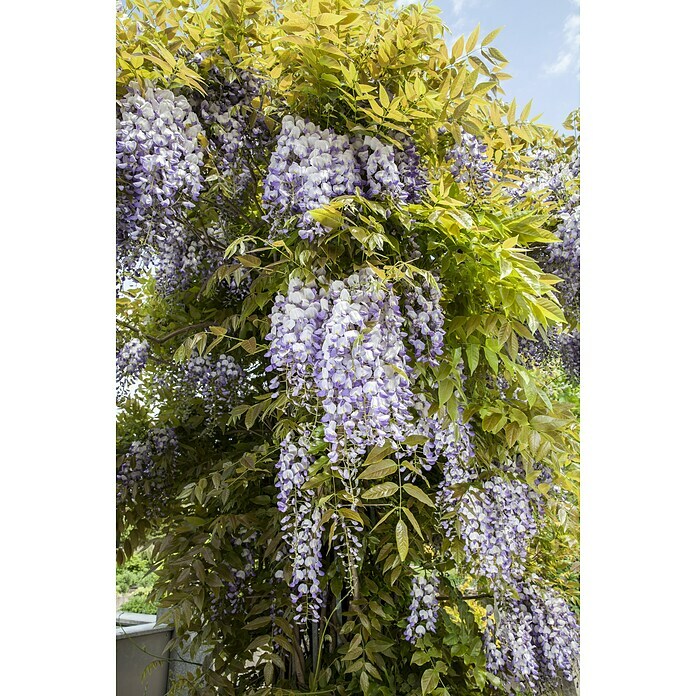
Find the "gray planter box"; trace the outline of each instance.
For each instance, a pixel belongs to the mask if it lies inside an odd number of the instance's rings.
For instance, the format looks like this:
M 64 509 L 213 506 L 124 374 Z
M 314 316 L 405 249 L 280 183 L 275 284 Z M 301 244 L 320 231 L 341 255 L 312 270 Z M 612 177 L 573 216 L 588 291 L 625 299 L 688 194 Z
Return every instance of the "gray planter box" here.
M 116 696 L 165 696 L 167 689 L 169 653 L 163 650 L 174 633 L 171 626 L 156 623 L 156 616 L 126 612 L 117 612 L 116 639 Z

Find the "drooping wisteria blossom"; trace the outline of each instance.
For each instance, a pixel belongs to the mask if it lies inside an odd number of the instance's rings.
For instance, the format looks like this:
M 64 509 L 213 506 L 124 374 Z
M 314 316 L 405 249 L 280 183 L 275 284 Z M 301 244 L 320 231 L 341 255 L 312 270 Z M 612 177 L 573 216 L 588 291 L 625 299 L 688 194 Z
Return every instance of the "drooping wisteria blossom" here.
M 524 361 L 531 366 L 541 366 L 550 363 L 558 358 L 566 374 L 572 381 L 577 382 L 580 377 L 580 340 L 579 331 L 576 327 L 572 330 L 560 332 L 554 328 L 547 332 L 546 339 L 539 336 L 536 340 L 520 339 L 520 353 Z
M 323 129 L 304 119 L 288 115 L 283 118 L 281 127 L 264 182 L 263 203 L 267 212 L 266 219 L 271 225 L 274 234 L 278 234 L 288 222 L 288 216 L 298 216 L 298 232 L 300 237 L 311 240 L 329 231 L 313 218 L 310 212 L 327 204 L 336 197 L 359 193 L 368 198 L 385 200 L 396 205 L 419 200 L 427 185 L 427 178 L 420 166 L 420 159 L 412 142 L 406 138 L 403 152 L 371 135 L 348 135 L 336 133 L 333 129 Z
M 469 133 L 462 131 L 460 144 L 454 146 L 448 153 L 448 159 L 452 161 L 450 171 L 456 181 L 463 184 L 467 192 L 473 196 L 484 196 L 490 193 L 491 181 L 493 174 L 493 165 L 487 153 L 487 146 L 482 140 Z
M 428 633 L 435 632 L 439 609 L 439 603 L 437 595 L 439 586 L 439 577 L 434 571 L 426 575 L 413 574 L 410 594 L 411 600 L 406 628 L 403 635 L 409 642 L 414 643 Z
M 445 535 L 451 539 L 458 538 L 462 543 L 473 573 L 494 580 L 500 580 L 510 583 L 517 581 L 523 571 L 529 543 L 536 534 L 538 529 L 535 511 L 536 495 L 525 482 L 496 476 L 485 480 L 478 486 L 469 486 L 465 493 L 458 496 L 451 491 L 451 485 L 471 481 L 471 475 L 460 467 L 451 466 L 444 479 L 438 495 L 438 503 L 443 516 L 442 525 Z
M 471 480 L 475 477 L 474 471 L 468 467 L 468 461 L 474 457 L 473 441 L 473 430 L 470 424 L 463 422 L 460 409 L 458 420 L 454 422 L 448 418 L 444 419 L 438 414 L 430 415 L 431 406 L 422 394 L 415 401 L 415 407 L 418 414 L 413 434 L 425 436 L 427 440 L 422 446 L 423 460 L 421 468 L 428 472 L 441 458 L 444 462 L 444 475 L 439 494 L 443 502 L 443 509 L 449 506 L 443 501 L 451 499 L 451 486 Z
M 173 428 L 156 428 L 149 431 L 145 439 L 132 442 L 117 471 L 117 502 L 122 503 L 131 500 L 137 487 L 139 495 L 146 495 L 148 500 L 148 508 L 153 516 L 160 514 L 166 502 L 168 490 L 168 478 L 160 460 L 164 455 L 173 456 L 176 452 L 179 443 Z
M 405 314 L 409 321 L 409 341 L 415 352 L 416 361 L 427 363 L 436 367 L 439 363 L 438 357 L 443 354 L 444 336 L 444 313 L 440 303 L 442 295 L 441 288 L 435 279 L 431 282 L 425 279 L 417 279 L 421 282 L 409 290 L 405 296 Z
M 194 354 L 183 367 L 183 379 L 188 388 L 197 396 L 203 399 L 206 410 L 212 415 L 229 410 L 237 402 L 241 387 L 244 373 L 239 364 L 229 355 L 223 354 L 214 359 L 210 354 L 203 356 Z
M 143 95 L 136 83 L 131 83 L 127 94 L 117 103 L 116 146 L 117 189 L 117 241 L 124 255 L 128 255 L 134 245 L 151 242 L 151 236 L 165 236 L 179 206 L 191 207 L 199 196 L 203 186 L 203 150 L 198 138 L 203 129 L 185 96 L 148 85 Z
M 534 689 L 541 679 L 547 684 L 557 684 L 563 680 L 572 682 L 579 652 L 579 626 L 576 616 L 566 601 L 553 590 L 539 585 L 537 576 L 532 576 L 528 581 L 515 585 L 515 593 L 497 593 L 496 601 L 498 621 L 494 623 L 490 614 L 488 618 L 488 625 L 483 637 L 487 656 L 487 668 L 492 672 L 506 678 L 512 687 Z
M 382 282 L 371 269 L 364 267 L 344 280 L 337 280 L 323 288 L 293 280 L 286 295 L 277 295 L 271 316 L 271 331 L 268 335 L 270 370 L 280 370 L 285 376 L 292 395 L 303 398 L 303 403 L 315 402 L 324 427 L 324 439 L 331 445 L 329 460 L 337 463 L 342 449 L 351 448 L 362 454 L 370 447 L 387 441 L 402 442 L 407 434 L 405 429 L 412 416 L 409 410 L 413 400 L 408 375 L 410 371 L 404 341 L 403 319 L 397 297 L 391 288 Z
M 406 193 L 406 203 L 417 203 L 421 201 L 429 184 L 427 175 L 413 139 L 400 132 L 396 132 L 393 137 L 402 145 L 402 149 L 395 148 L 395 161 L 401 182 Z
M 253 591 L 252 582 L 256 574 L 256 560 L 253 550 L 258 539 L 258 532 L 248 533 L 241 529 L 239 535 L 231 538 L 230 545 L 237 553 L 241 563 L 234 563 L 228 560 L 223 564 L 221 576 L 229 575 L 231 579 L 225 581 L 217 596 L 211 597 L 211 617 L 217 621 L 228 621 L 235 616 L 246 612 L 246 603 L 248 595 Z
M 558 336 L 558 349 L 562 365 L 567 375 L 572 379 L 576 381 L 580 380 L 580 338 L 578 329 L 574 329 L 573 331 L 560 333 Z
M 321 546 L 323 527 L 321 523 L 322 512 L 317 504 L 316 493 L 313 489 L 302 490 L 302 486 L 306 483 L 313 458 L 309 453 L 311 442 L 311 432 L 306 428 L 298 434 L 289 433 L 281 443 L 281 453 L 277 465 L 277 507 L 283 515 L 281 522 L 292 565 L 290 586 L 291 590 L 291 599 L 296 610 L 295 620 L 318 621 L 321 604 L 320 579 L 323 575 Z
M 369 198 L 386 198 L 393 201 L 404 202 L 408 199 L 408 194 L 401 179 L 396 160 L 394 146 L 382 142 L 376 137 L 372 136 L 354 137 L 351 142 L 355 158 L 359 165 L 361 176 L 361 188 L 365 196 Z
M 335 197 L 353 193 L 360 182 L 360 172 L 348 136 L 336 134 L 332 129 L 322 129 L 308 121 L 288 115 L 283 118 L 275 149 L 272 155 L 264 183 L 263 204 L 268 213 L 266 218 L 276 230 L 282 222 L 283 216 L 299 215 L 299 233 L 302 238 L 310 239 L 325 233 L 325 229 L 308 212 L 327 204 Z
M 146 365 L 149 353 L 149 346 L 148 342 L 137 338 L 133 338 L 122 346 L 117 352 L 116 359 L 116 369 L 117 381 L 119 385 L 125 383 L 130 383 L 139 376 Z
M 323 327 L 323 340 L 315 371 L 317 393 L 323 408 L 324 437 L 331 447 L 329 459 L 336 462 L 340 448 L 349 446 L 364 454 L 369 447 L 390 441 L 401 442 L 407 435 L 407 425 L 412 417 L 409 411 L 413 398 L 408 376 L 410 372 L 404 341 L 403 320 L 396 295 L 368 268 L 363 268 L 343 281 L 333 281 L 328 294 L 330 309 Z

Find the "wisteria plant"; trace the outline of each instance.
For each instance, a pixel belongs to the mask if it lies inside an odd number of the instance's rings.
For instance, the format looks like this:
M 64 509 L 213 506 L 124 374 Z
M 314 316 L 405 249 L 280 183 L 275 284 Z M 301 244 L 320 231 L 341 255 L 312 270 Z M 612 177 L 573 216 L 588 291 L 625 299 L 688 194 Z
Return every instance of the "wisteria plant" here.
M 505 57 L 478 29 L 449 46 L 437 7 L 364 0 L 160 0 L 128 0 L 117 10 L 116 172 L 117 198 L 117 530 L 120 561 L 151 543 L 156 578 L 153 595 L 195 664 L 179 684 L 193 694 L 542 694 L 578 676 L 578 419 L 573 406 L 555 397 L 544 364 L 559 352 L 570 377 L 579 375 L 579 127 L 577 114 L 564 137 L 504 99 Z

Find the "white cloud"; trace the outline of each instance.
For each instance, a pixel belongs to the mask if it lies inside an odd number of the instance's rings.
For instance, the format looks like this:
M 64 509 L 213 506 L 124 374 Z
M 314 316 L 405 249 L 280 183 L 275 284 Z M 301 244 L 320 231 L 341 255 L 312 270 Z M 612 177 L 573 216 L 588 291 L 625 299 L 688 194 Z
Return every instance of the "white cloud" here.
M 553 63 L 544 66 L 544 70 L 545 74 L 551 76 L 564 74 L 573 68 L 578 73 L 579 69 L 580 33 L 580 15 L 576 13 L 567 17 L 564 24 L 563 33 L 563 46 Z M 578 4 L 575 0 L 571 0 L 574 4 Z

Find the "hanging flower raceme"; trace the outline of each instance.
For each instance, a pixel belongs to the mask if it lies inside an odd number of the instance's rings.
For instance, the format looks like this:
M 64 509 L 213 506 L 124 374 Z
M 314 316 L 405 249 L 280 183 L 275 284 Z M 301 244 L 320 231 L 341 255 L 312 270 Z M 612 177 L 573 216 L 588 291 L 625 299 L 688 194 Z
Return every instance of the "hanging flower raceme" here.
M 576 616 L 568 604 L 554 591 L 535 584 L 540 578 L 532 576 L 530 582 L 516 585 L 516 596 L 498 593 L 496 601 L 498 612 L 498 621 L 493 623 L 492 616 L 488 616 L 488 625 L 484 635 L 484 644 L 487 655 L 487 669 L 494 673 L 507 678 L 511 686 L 534 689 L 541 678 L 548 684 L 556 684 L 563 680 L 572 681 L 574 668 L 579 657 L 579 627 Z
M 149 241 L 150 234 L 162 234 L 172 217 L 176 206 L 192 207 L 203 187 L 202 165 L 203 153 L 198 137 L 203 130 L 186 97 L 148 85 L 143 95 L 136 83 L 132 83 L 126 95 L 119 101 L 116 129 L 116 146 L 118 203 L 117 208 L 117 238 L 121 244 L 136 241 Z
M 317 222 L 309 212 L 327 204 L 335 197 L 360 193 L 367 198 L 387 200 L 397 205 L 418 200 L 427 186 L 427 179 L 420 165 L 420 160 L 411 140 L 405 140 L 405 149 L 401 151 L 371 135 L 348 137 L 329 128 L 323 130 L 314 124 L 301 118 L 287 115 L 283 121 L 264 181 L 263 203 L 267 212 L 266 220 L 270 222 L 275 235 L 285 225 L 289 216 L 298 216 L 298 231 L 301 238 L 312 240 L 327 233 L 328 229 Z
M 338 280 L 321 289 L 314 283 L 306 284 L 296 279 L 290 282 L 287 295 L 277 295 L 271 316 L 271 331 L 268 336 L 270 369 L 283 371 L 292 395 L 301 398 L 303 403 L 317 408 L 325 429 L 324 437 L 331 447 L 328 459 L 337 463 L 342 449 L 352 448 L 359 453 L 365 453 L 367 448 L 387 441 L 400 442 L 406 438 L 413 396 L 408 377 L 410 370 L 404 343 L 403 319 L 397 297 L 389 286 L 380 281 L 372 270 L 363 268 L 344 280 Z M 277 387 L 277 379 L 271 386 Z
M 469 194 L 482 196 L 490 194 L 491 180 L 493 176 L 493 165 L 487 154 L 487 145 L 474 135 L 462 131 L 460 143 L 450 150 L 447 156 L 452 162 L 450 171 L 456 181 L 463 184 Z
M 317 623 L 322 600 L 321 596 L 320 579 L 323 575 L 322 564 L 321 543 L 323 528 L 321 521 L 322 513 L 317 504 L 315 489 L 302 490 L 302 486 L 307 482 L 313 458 L 309 453 L 312 435 L 307 427 L 297 434 L 291 432 L 282 440 L 280 457 L 277 466 L 277 507 L 283 515 L 281 522 L 284 539 L 288 547 L 292 564 L 290 585 L 291 589 L 291 600 L 296 610 L 295 621 L 308 620 Z
M 416 360 L 435 366 L 439 365 L 438 356 L 443 355 L 444 339 L 444 313 L 441 305 L 442 291 L 437 281 L 423 279 L 421 284 L 409 289 L 405 296 L 405 310 L 406 316 L 410 322 L 409 329 L 409 341 L 414 348 Z
M 408 198 L 408 194 L 401 179 L 395 156 L 395 151 L 392 145 L 383 143 L 375 136 L 354 137 L 351 142 L 355 157 L 360 167 L 361 175 L 361 187 L 366 197 L 371 198 L 387 198 L 396 202 L 405 202 Z
M 135 337 L 123 345 L 121 349 L 117 351 L 116 360 L 116 365 L 117 387 L 119 394 L 123 394 L 127 392 L 128 387 L 132 385 L 139 377 L 147 362 L 149 354 L 149 345 L 147 341 L 143 341 Z
M 470 486 L 465 493 L 456 496 L 451 487 L 472 480 L 473 476 L 459 465 L 447 463 L 445 470 L 445 475 L 438 494 L 438 504 L 442 518 L 442 528 L 448 539 L 457 539 L 462 543 L 466 556 L 470 559 L 471 571 L 475 574 L 511 583 L 516 581 L 522 573 L 529 543 L 538 531 L 534 508 L 535 494 L 526 483 L 497 476 L 484 481 L 479 487 Z
M 396 132 L 393 137 L 401 143 L 403 149 L 395 148 L 395 161 L 403 188 L 406 194 L 406 203 L 420 203 L 427 188 L 429 184 L 426 172 L 421 163 L 421 159 L 414 142 L 411 138 L 400 132 Z
M 337 461 L 341 449 L 349 445 L 362 454 L 370 447 L 390 441 L 402 442 L 408 434 L 407 425 L 412 417 L 409 411 L 413 398 L 408 376 L 410 372 L 404 341 L 403 320 L 396 295 L 369 269 L 363 268 L 343 281 L 334 281 L 329 288 L 330 309 L 323 327 L 323 339 L 315 371 L 315 381 L 323 412 L 322 421 L 325 425 L 325 439 L 331 444 L 330 461 Z
M 244 376 L 244 372 L 240 365 L 229 355 L 223 354 L 215 359 L 209 354 L 202 356 L 195 354 L 183 366 L 183 379 L 186 386 L 197 396 L 203 399 L 205 407 L 210 415 L 218 414 L 230 409 L 233 404 L 237 402 Z
M 159 461 L 162 457 L 175 455 L 178 445 L 178 441 L 175 431 L 171 428 L 156 428 L 148 432 L 145 440 L 137 440 L 132 442 L 117 471 L 116 481 L 117 503 L 120 504 L 132 499 L 137 487 L 139 496 L 146 496 L 148 513 L 152 517 L 160 516 L 168 497 L 168 480 L 166 467 Z
M 438 574 L 434 571 L 427 576 L 417 575 L 412 576 L 410 613 L 404 635 L 409 642 L 414 643 L 426 634 L 435 632 L 437 619 L 439 611 L 439 603 L 437 595 L 439 584 Z
M 252 591 L 252 582 L 256 574 L 256 563 L 253 550 L 258 539 L 258 532 L 232 537 L 231 544 L 238 555 L 241 563 L 226 561 L 223 566 L 223 575 L 230 575 L 231 579 L 225 581 L 217 596 L 211 598 L 210 612 L 211 620 L 223 623 L 234 617 L 246 612 L 246 604 L 248 596 Z
M 310 239 L 327 231 L 308 212 L 325 205 L 334 197 L 353 193 L 360 182 L 359 169 L 347 136 L 337 134 L 331 129 L 322 130 L 311 122 L 288 115 L 283 118 L 281 130 L 269 164 L 267 176 L 264 181 L 263 204 L 268 213 L 266 218 L 277 231 L 284 216 L 300 215 L 298 224 L 300 237 Z

